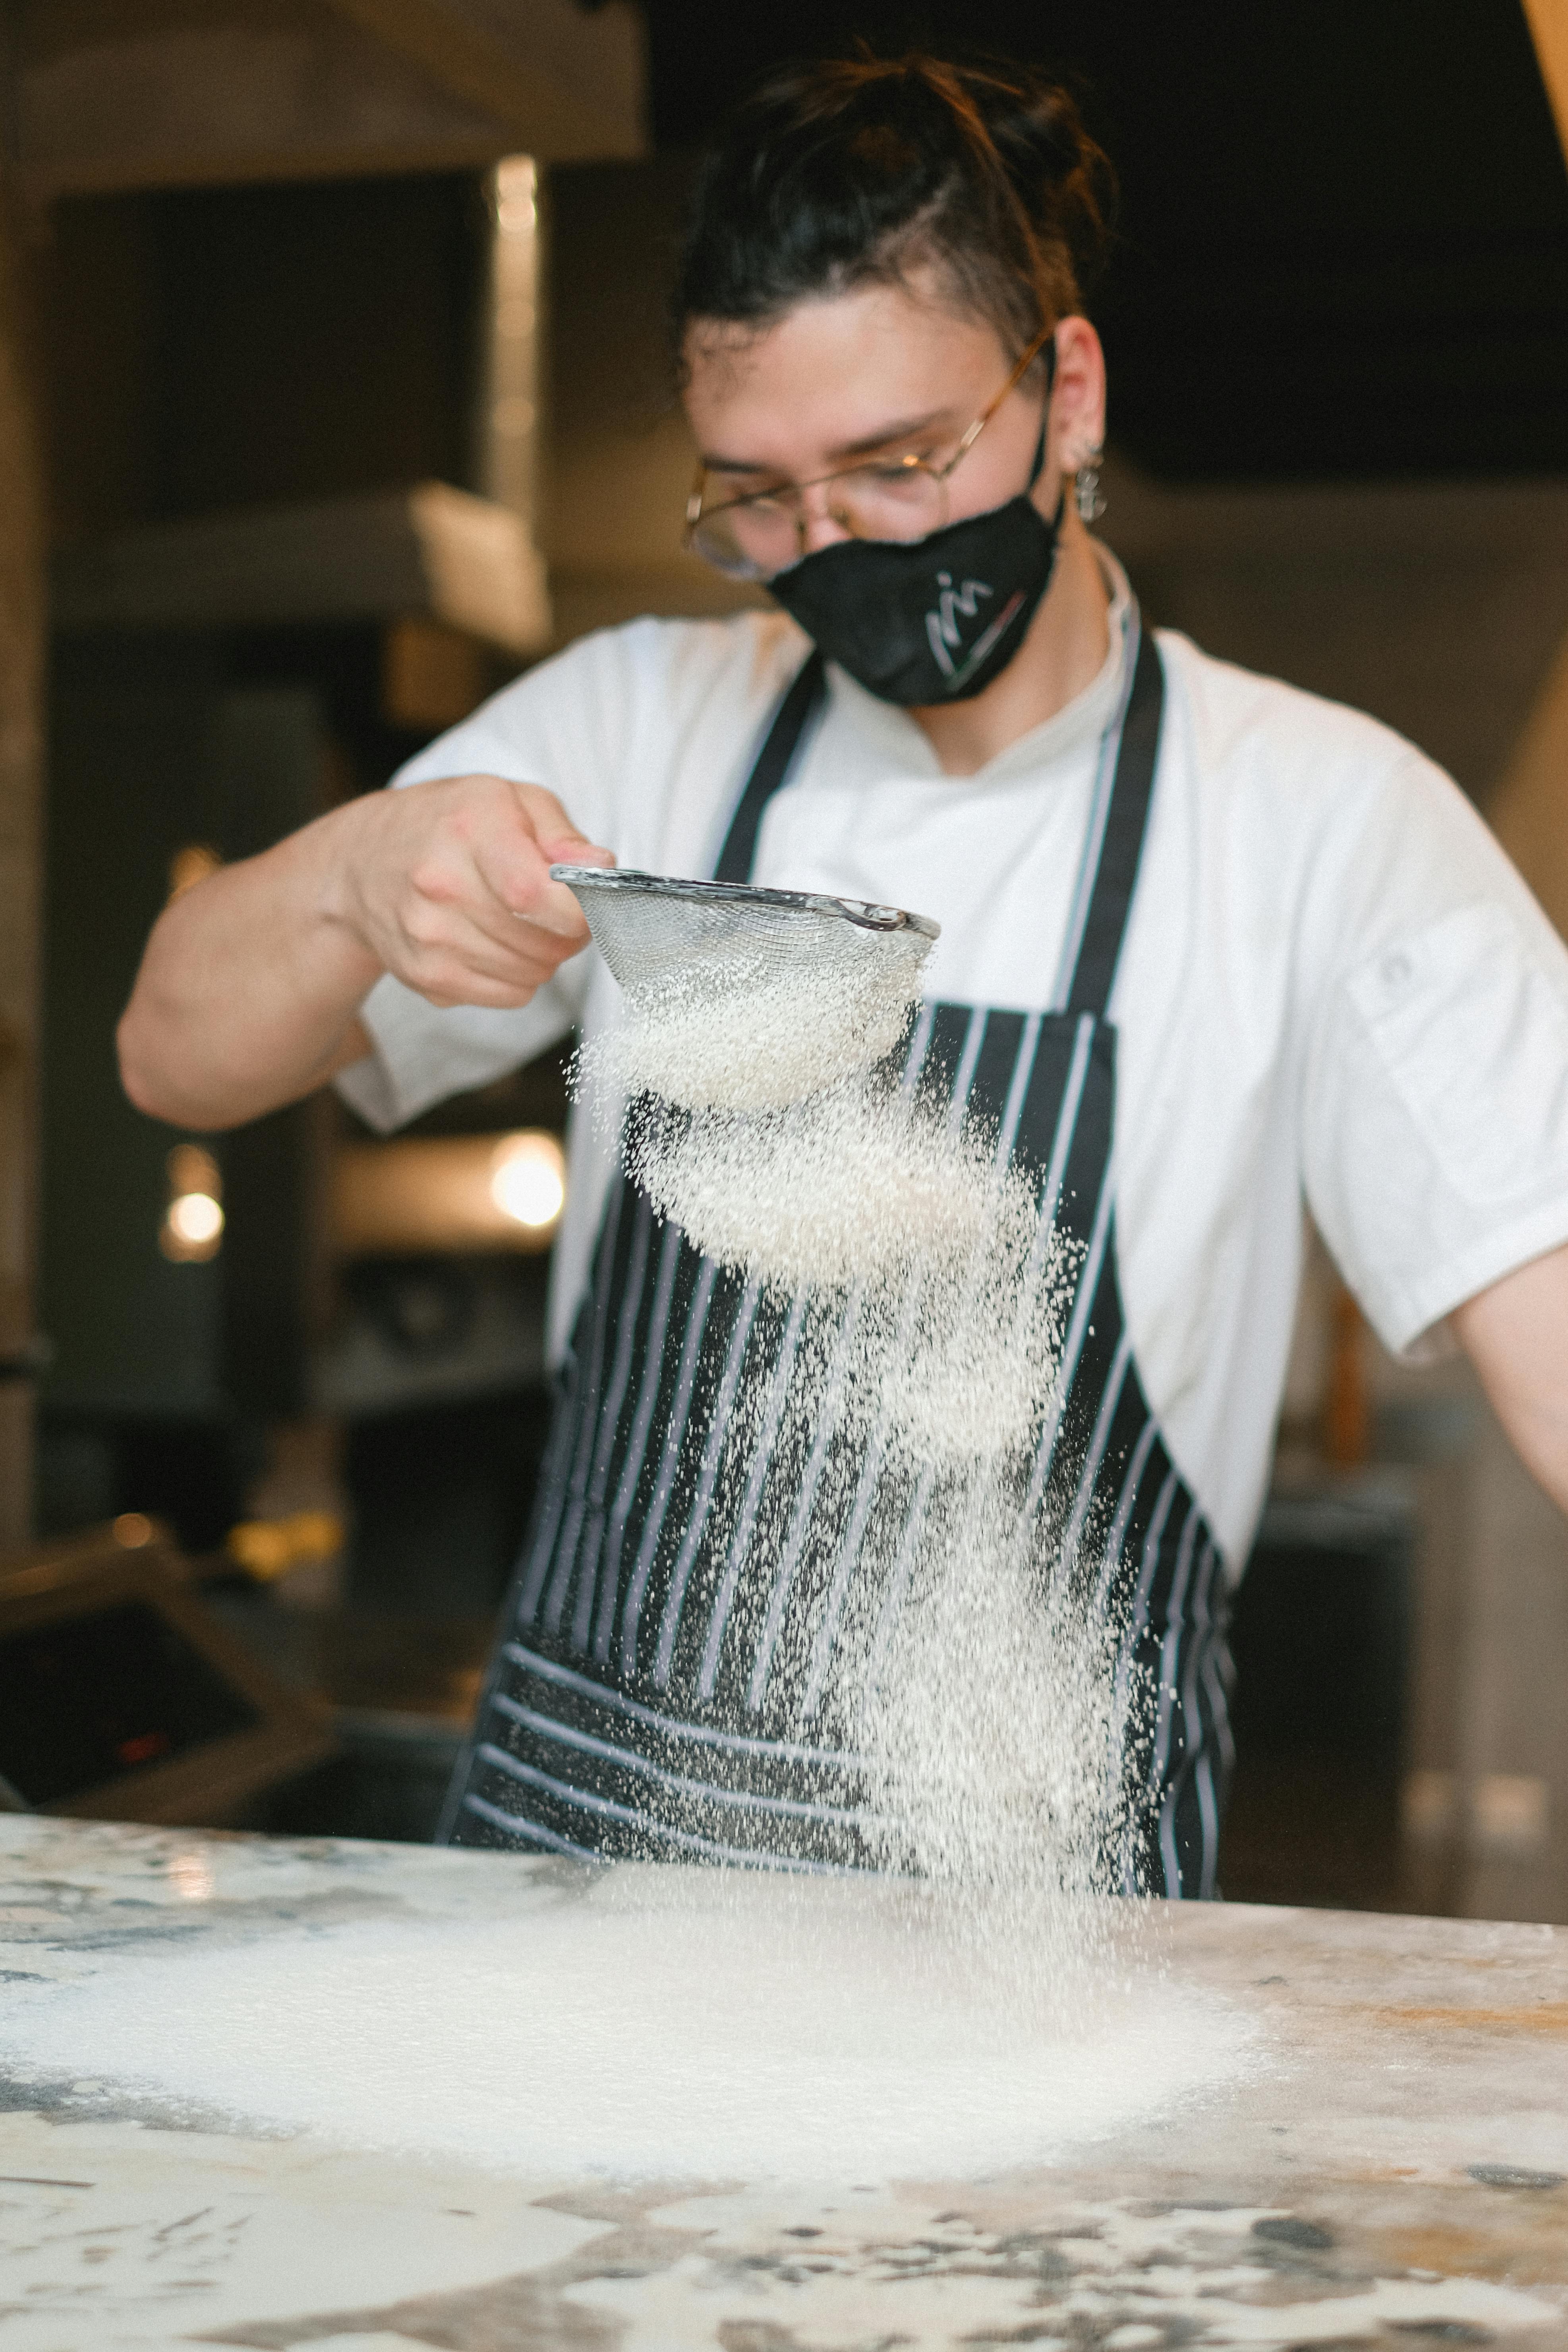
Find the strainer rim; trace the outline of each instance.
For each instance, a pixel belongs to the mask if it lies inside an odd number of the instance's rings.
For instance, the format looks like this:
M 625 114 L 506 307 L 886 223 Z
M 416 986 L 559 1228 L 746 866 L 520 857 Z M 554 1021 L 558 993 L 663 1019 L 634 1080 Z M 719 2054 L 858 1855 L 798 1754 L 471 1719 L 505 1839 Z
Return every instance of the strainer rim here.
M 884 933 L 911 929 L 933 940 L 940 936 L 941 926 L 935 919 L 887 905 L 823 894 L 796 892 L 752 885 L 664 876 L 633 868 L 605 868 L 568 864 L 552 864 L 550 878 L 572 887 L 577 884 L 643 895 L 805 911 L 845 919 L 858 928 Z

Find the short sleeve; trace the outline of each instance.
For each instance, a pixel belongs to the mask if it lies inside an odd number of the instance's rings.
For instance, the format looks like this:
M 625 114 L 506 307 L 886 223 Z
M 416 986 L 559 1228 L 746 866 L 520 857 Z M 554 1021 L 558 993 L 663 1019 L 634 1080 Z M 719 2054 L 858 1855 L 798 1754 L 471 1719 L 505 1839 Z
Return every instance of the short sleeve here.
M 373 1055 L 340 1072 L 334 1082 L 340 1095 L 368 1125 L 385 1134 L 451 1095 L 482 1087 L 544 1053 L 577 1024 L 586 995 L 588 952 L 569 963 L 522 1008 L 437 1007 L 387 974 L 373 988 L 359 1014 L 373 1041 Z
M 1568 953 L 1480 819 L 1440 772 L 1411 756 L 1373 797 L 1348 858 L 1330 858 L 1318 886 L 1337 895 L 1338 918 L 1319 908 L 1320 936 L 1330 938 L 1327 973 L 1305 1066 L 1304 1157 L 1309 1202 L 1326 1241 L 1384 1341 L 1396 1353 L 1434 1353 L 1433 1330 L 1455 1307 L 1519 1265 L 1568 1240 Z

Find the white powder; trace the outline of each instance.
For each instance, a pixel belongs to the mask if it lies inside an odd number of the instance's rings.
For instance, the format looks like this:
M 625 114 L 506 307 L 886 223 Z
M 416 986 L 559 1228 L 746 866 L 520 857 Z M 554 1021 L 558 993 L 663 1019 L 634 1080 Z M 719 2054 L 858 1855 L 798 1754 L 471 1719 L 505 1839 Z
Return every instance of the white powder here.
M 378 1924 L 120 1965 L 100 1982 L 13 2000 L 0 2020 L 0 2052 L 15 2068 L 98 2077 L 151 2099 L 363 2146 L 457 2158 L 555 2181 L 592 2170 L 675 2179 L 845 2181 L 994 2174 L 1136 2129 L 1235 2078 L 1248 2062 L 1248 2029 L 1225 2004 L 1177 1991 L 1150 1961 L 1155 1907 L 1105 1899 L 1121 1882 L 1129 1832 L 1123 1750 L 1147 1694 L 1120 1668 L 1122 1634 L 1099 1593 L 1099 1527 L 1062 1531 L 1028 1494 L 1036 1433 L 1056 1400 L 1064 1303 L 1075 1267 L 983 1129 L 963 1129 L 876 1066 L 910 1024 L 924 940 L 868 937 L 864 955 L 641 992 L 588 1069 L 613 1099 L 642 1098 L 624 1146 L 631 1170 L 697 1243 L 762 1286 L 798 1338 L 792 1378 L 778 1382 L 764 1350 L 731 1401 L 710 1519 L 719 1546 L 747 1531 L 735 1620 L 772 1643 L 769 1692 L 808 1739 L 856 1745 L 868 1762 L 888 1879 L 853 1882 L 624 1865 L 596 1880 L 541 1874 L 537 1906 L 490 1927 Z M 768 1596 L 793 1585 L 827 1599 L 767 1634 Z M 816 1502 L 803 1533 L 792 1466 L 811 1462 Z M 759 1496 L 753 1464 L 762 1444 L 783 1470 Z
M 731 960 L 624 991 L 625 1019 L 580 1055 L 578 1087 L 600 1116 L 621 1125 L 625 1164 L 658 1209 L 717 1261 L 787 1293 L 856 1291 L 857 1345 L 838 1381 L 847 1408 L 889 1424 L 943 1463 L 970 1454 L 987 1460 L 1023 1443 L 1053 1391 L 1068 1251 L 1039 1227 L 1030 1187 L 1016 1171 L 1001 1166 L 984 1124 L 957 1125 L 945 1107 L 900 1088 L 889 1064 L 918 1006 L 921 971 L 932 942 L 920 931 L 861 932 L 842 926 L 849 945 L 832 956 L 789 963 Z
M 898 1827 L 888 1835 L 889 1863 L 914 1870 L 965 1904 L 965 1930 L 988 1967 L 1012 1972 L 1021 2015 L 1076 2020 L 1120 1953 L 1136 1952 L 1150 1923 L 1142 1907 L 1105 1899 L 1134 1876 L 1134 1816 L 1123 1766 L 1126 1742 L 1148 1698 L 1142 1680 L 1119 1667 L 1120 1626 L 1082 1594 L 1078 1577 L 1040 1578 L 1036 1548 L 1019 1541 L 1017 1510 L 1005 1477 L 984 1466 L 955 1483 L 949 1513 L 861 1704 L 859 1731 L 882 1804 Z
M 774 1112 L 668 1112 L 639 1104 L 626 1136 L 626 1162 L 650 1197 L 708 1255 L 788 1293 L 855 1292 L 856 1341 L 852 1376 L 842 1379 L 845 1409 L 893 1426 L 932 1457 L 992 1456 L 1022 1444 L 1055 1387 L 1065 1253 L 1053 1236 L 1041 1234 L 1031 1192 L 1016 1171 L 997 1170 L 986 1138 L 953 1130 L 926 1105 L 864 1077 Z
M 621 1145 L 629 1173 L 707 1255 L 801 1305 L 793 1379 L 782 1393 L 765 1360 L 735 1396 L 711 1519 L 721 1541 L 751 1508 L 739 1616 L 770 1591 L 812 1577 L 840 1593 L 832 1641 L 809 1625 L 776 1629 L 769 1672 L 808 1736 L 829 1719 L 867 1760 L 889 1870 L 917 1873 L 951 1895 L 979 1965 L 1006 1949 L 1023 2011 L 1062 2018 L 1104 1971 L 1108 1894 L 1136 1882 L 1135 1822 L 1125 1758 L 1152 1696 L 1132 1670 L 1100 1577 L 1101 1526 L 1057 1527 L 1028 1486 L 1036 1440 L 1058 1395 L 1061 1336 L 1078 1255 L 1040 1221 L 1031 1183 L 1004 1162 L 983 1120 L 955 1118 L 943 1097 L 900 1082 L 893 1050 L 910 1027 L 928 940 L 911 932 L 851 938 L 842 955 L 700 963 L 626 991 L 625 1022 L 584 1057 L 602 1107 L 629 1105 Z M 771 1482 L 760 1511 L 752 1465 L 763 1446 L 780 1462 L 815 1460 L 820 1485 L 804 1540 L 788 1477 Z M 831 1555 L 847 1526 L 858 1527 L 854 1570 L 846 1578 Z
M 621 1024 L 590 1052 L 628 1096 L 647 1091 L 684 1105 L 743 1110 L 783 1107 L 859 1074 L 897 1046 L 920 992 L 920 974 L 932 940 L 914 929 L 886 932 L 838 922 L 827 929 L 818 920 L 803 934 L 808 944 L 797 958 L 764 945 L 750 955 L 736 949 L 623 991 Z
M 948 1255 L 974 1246 L 984 1230 L 988 1204 L 984 1176 L 961 1144 L 900 1098 L 857 1087 L 833 1089 L 769 1114 L 706 1109 L 661 1117 L 640 1108 L 629 1141 L 629 1160 L 636 1176 L 664 1213 L 678 1216 L 695 1244 L 711 1256 L 791 1289 L 837 1286 L 903 1269 L 917 1253 Z
M 783 1402 L 766 1362 L 736 1397 L 712 1520 L 723 1536 L 740 1517 L 760 1446 L 783 1462 L 818 1458 L 817 1539 L 827 1552 L 857 1517 L 857 1485 L 868 1463 L 885 1497 L 864 1521 L 829 1671 L 824 1640 L 808 1626 L 782 1638 L 770 1669 L 808 1732 L 829 1716 L 866 1758 L 883 1822 L 884 1861 L 957 1893 L 974 1949 L 1029 1956 L 1033 2012 L 1083 2000 L 1104 1962 L 1105 1895 L 1136 1880 L 1126 1756 L 1151 1695 L 1123 1657 L 1123 1633 L 1102 1588 L 1099 1521 L 1062 1529 L 1028 1491 L 1035 1442 L 1058 1397 L 1063 1315 L 1079 1258 L 1039 1218 L 1032 1185 L 1000 1161 L 994 1135 L 872 1063 L 909 1030 L 928 942 L 911 933 L 865 937 L 854 955 L 700 968 L 628 991 L 626 1023 L 585 1057 L 602 1104 L 630 1104 L 622 1146 L 628 1171 L 700 1249 L 763 1286 L 804 1299 L 793 1380 Z M 808 1571 L 786 1477 L 750 1524 L 743 1582 L 756 1595 Z M 826 1426 L 849 1440 L 837 1454 L 819 1444 Z
M 501 1923 L 374 1924 L 120 1960 L 83 1984 L 12 1997 L 0 2021 L 0 2055 L 12 2072 L 88 2077 L 172 2115 L 218 2116 L 345 2145 L 473 2162 L 556 2182 L 589 2170 L 676 2179 L 795 2179 L 834 2183 L 970 2175 L 1055 2159 L 1088 2141 L 1133 2129 L 1235 2077 L 1249 2064 L 1250 2028 L 1216 1998 L 1181 1994 L 1152 1976 L 1107 1984 L 1068 2031 L 1020 2024 L 1007 1969 L 984 1967 L 946 1930 L 939 1906 L 910 1889 L 622 1866 L 584 1894 L 579 1884 Z

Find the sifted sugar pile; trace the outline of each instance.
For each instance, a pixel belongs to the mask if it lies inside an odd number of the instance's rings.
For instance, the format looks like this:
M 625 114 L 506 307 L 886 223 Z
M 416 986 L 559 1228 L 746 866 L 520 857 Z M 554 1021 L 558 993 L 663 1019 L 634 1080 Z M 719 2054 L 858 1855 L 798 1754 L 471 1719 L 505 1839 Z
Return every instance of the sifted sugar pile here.
M 502 1921 L 381 1921 L 126 1958 L 85 1983 L 12 1990 L 0 2023 L 0 2061 L 14 2082 L 92 2079 L 100 2095 L 209 2130 L 217 2117 L 348 2146 L 475 2163 L 539 2182 L 607 2175 L 836 2184 L 911 2177 L 949 2178 L 1050 2160 L 1209 2095 L 1250 2066 L 1251 2029 L 1224 2001 L 1153 1984 L 1102 1990 L 1065 2034 L 1018 2020 L 1005 1980 L 976 1967 L 915 1889 L 626 1866 L 606 1875 L 547 1869 L 537 1906 Z
M 1106 1897 L 1137 1885 L 1137 1808 L 1127 1764 L 1150 1701 L 1099 1568 L 1103 1528 L 1057 1526 L 1031 1480 L 1040 1430 L 1058 1403 L 1062 1335 L 1079 1256 L 1041 1216 L 1034 1183 L 1010 1163 L 991 1127 L 900 1070 L 897 1050 L 913 1025 L 928 939 L 911 931 L 852 940 L 846 953 L 648 981 L 627 991 L 625 1024 L 586 1049 L 583 1071 L 603 1104 L 626 1105 L 621 1148 L 629 1175 L 702 1252 L 796 1306 L 787 1381 L 766 1361 L 735 1396 L 714 1518 L 742 1535 L 758 1653 L 807 1737 L 831 1727 L 863 1758 L 878 1814 L 881 1861 L 945 1889 L 974 1948 L 1007 1948 L 1020 1997 L 1066 2014 L 1102 1967 L 1112 1924 Z M 763 1595 L 815 1587 L 827 1596 L 813 1619 L 762 1617 Z M 805 1517 L 788 1476 L 763 1486 L 755 1466 L 772 1455 L 815 1482 Z

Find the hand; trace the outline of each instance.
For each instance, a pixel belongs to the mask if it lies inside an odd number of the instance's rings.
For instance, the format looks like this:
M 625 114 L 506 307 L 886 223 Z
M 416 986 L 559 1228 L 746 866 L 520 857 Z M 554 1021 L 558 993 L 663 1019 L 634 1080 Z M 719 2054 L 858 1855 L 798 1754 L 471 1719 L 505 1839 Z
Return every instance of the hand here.
M 369 795 L 351 804 L 355 817 L 339 863 L 332 910 L 384 969 L 440 1007 L 462 1003 L 507 1008 L 524 1004 L 563 963 L 589 943 L 588 929 L 576 898 L 547 871 L 552 862 L 613 866 L 613 854 L 585 840 L 550 791 L 493 776 L 475 775 L 424 782 Z

